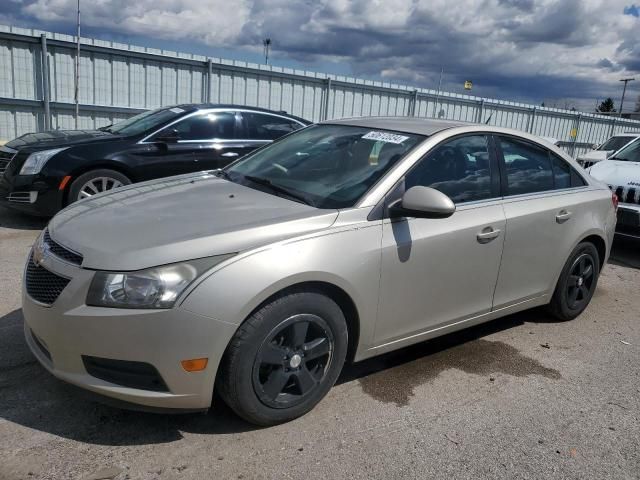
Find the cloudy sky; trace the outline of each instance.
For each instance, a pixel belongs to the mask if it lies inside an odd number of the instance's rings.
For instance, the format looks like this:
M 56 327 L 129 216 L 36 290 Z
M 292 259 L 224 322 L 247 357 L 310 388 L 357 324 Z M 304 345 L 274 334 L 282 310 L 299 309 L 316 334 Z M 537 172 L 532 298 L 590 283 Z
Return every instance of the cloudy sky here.
M 266 37 L 273 39 L 272 64 L 377 79 L 430 88 L 437 88 L 440 69 L 444 69 L 443 85 L 448 91 L 463 92 L 463 80 L 473 80 L 473 94 L 503 99 L 510 99 L 592 110 L 597 100 L 611 95 L 618 104 L 622 88 L 620 78 L 637 76 L 637 83 L 630 83 L 624 111 L 632 109 L 640 92 L 640 4 L 629 0 L 254 0 L 82 0 L 83 35 L 157 47 L 259 62 L 262 54 L 261 40 Z M 74 33 L 76 0 L 0 0 L 0 23 Z

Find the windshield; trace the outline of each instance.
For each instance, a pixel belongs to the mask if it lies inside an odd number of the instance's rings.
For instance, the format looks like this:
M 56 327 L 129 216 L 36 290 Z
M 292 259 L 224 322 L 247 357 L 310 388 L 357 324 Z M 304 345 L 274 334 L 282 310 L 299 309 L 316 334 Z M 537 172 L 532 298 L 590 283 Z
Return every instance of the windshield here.
M 369 128 L 338 125 L 316 125 L 302 130 L 258 151 L 228 168 L 223 174 L 230 180 L 267 191 L 274 194 L 281 194 L 317 207 L 331 209 L 352 207 L 375 182 L 425 137 L 406 133 L 375 130 Z
M 101 129 L 113 133 L 128 136 L 140 134 L 146 131 L 160 126 L 182 115 L 186 110 L 176 107 L 146 111 L 115 124 Z
M 619 136 L 615 136 L 617 137 L 612 137 L 600 146 L 597 150 L 606 151 L 614 151 L 618 150 L 631 141 L 635 137 Z
M 640 162 L 640 140 L 637 140 L 632 143 L 618 152 L 612 157 L 610 157 L 610 160 L 619 160 L 636 162 Z

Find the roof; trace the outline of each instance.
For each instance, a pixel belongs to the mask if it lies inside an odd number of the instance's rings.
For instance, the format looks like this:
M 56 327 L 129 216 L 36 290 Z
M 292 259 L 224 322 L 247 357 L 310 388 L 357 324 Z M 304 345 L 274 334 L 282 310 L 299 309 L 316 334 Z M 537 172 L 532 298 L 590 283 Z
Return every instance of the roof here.
M 285 111 L 275 111 L 263 108 L 243 105 L 225 104 L 201 103 L 194 104 L 180 104 L 175 106 L 188 111 L 213 108 L 231 109 L 244 110 L 248 110 L 273 114 L 284 116 L 301 122 L 305 124 L 310 124 L 311 122 L 303 118 L 290 114 Z
M 390 130 L 422 135 L 430 136 L 440 131 L 450 128 L 465 126 L 472 126 L 476 124 L 465 122 L 448 121 L 442 120 L 411 117 L 358 117 L 354 118 L 347 118 L 336 120 L 329 120 L 321 123 L 328 124 L 349 125 L 370 128 Z

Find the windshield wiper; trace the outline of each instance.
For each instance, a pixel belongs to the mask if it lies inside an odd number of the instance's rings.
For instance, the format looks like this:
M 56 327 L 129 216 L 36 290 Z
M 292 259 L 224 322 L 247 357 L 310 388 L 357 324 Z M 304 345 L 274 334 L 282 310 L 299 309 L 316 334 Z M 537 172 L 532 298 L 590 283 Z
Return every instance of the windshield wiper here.
M 214 174 L 219 177 L 224 178 L 228 180 L 231 180 L 231 178 L 228 172 L 224 170 L 220 169 L 214 173 Z
M 110 133 L 114 133 L 113 132 L 110 127 L 114 124 L 109 124 L 111 125 L 104 126 L 97 129 L 97 130 L 106 132 Z
M 306 204 L 312 206 L 316 207 L 312 202 L 303 196 L 299 194 L 292 192 L 288 189 L 282 186 L 275 184 L 268 179 L 254 176 L 250 175 L 243 175 L 243 179 L 244 178 L 250 181 L 259 185 L 265 186 L 269 188 L 273 191 L 284 195 L 290 198 L 295 200 Z

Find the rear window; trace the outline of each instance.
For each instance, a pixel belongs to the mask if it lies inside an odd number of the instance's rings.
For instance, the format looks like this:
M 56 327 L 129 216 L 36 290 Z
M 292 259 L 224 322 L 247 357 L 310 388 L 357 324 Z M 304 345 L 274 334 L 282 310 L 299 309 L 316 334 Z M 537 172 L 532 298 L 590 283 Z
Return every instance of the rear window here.
M 513 195 L 535 193 L 554 189 L 554 175 L 547 150 L 524 141 L 514 138 L 500 137 L 499 141 L 503 154 L 506 169 L 507 185 L 507 195 Z

